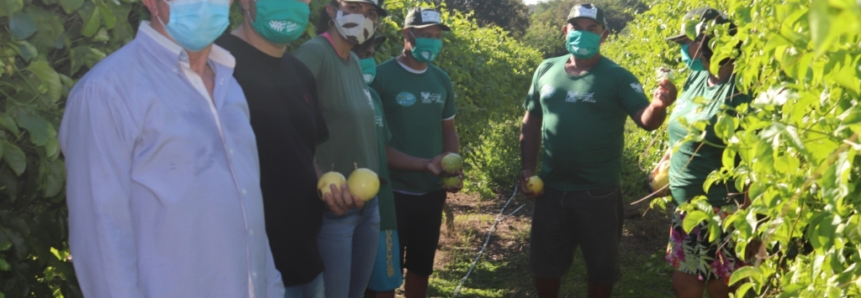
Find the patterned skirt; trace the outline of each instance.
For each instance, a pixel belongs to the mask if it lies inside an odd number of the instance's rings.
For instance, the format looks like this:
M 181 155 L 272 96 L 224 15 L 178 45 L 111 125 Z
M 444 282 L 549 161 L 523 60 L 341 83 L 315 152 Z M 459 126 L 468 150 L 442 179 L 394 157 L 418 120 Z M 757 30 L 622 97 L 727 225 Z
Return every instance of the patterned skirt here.
M 709 233 L 706 221 L 701 222 L 689 233 L 685 233 L 682 223 L 685 217 L 685 213 L 677 209 L 673 214 L 672 224 L 669 235 L 669 241 L 665 258 L 678 271 L 689 274 L 695 275 L 702 281 L 708 281 L 721 279 L 727 284 L 734 270 L 748 265 L 736 257 L 735 246 L 731 236 L 732 228 L 727 231 L 722 231 L 720 236 L 714 242 L 709 242 Z M 715 207 L 716 212 L 722 220 L 735 211 L 736 206 Z

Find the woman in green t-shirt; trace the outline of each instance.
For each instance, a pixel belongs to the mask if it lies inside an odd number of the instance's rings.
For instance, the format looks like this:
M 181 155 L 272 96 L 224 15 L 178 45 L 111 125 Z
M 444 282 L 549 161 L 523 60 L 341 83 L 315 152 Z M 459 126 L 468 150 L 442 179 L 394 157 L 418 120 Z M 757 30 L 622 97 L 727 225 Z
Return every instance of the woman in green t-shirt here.
M 683 60 L 691 71 L 685 83 L 683 90 L 669 119 L 668 132 L 671 147 L 679 146 L 677 151 L 664 157 L 656 170 L 669 163 L 670 191 L 676 203 L 681 205 L 699 196 L 705 196 L 715 212 L 722 219 L 746 204 L 747 198 L 735 188 L 735 181 L 720 181 L 711 185 L 708 191 L 704 191 L 704 184 L 709 174 L 721 168 L 723 152 L 726 144 L 715 134 L 714 127 L 719 115 L 734 116 L 736 107 L 750 101 L 750 97 L 739 92 L 735 87 L 734 61 L 727 59 L 721 60 L 717 74 L 708 71 L 713 53 L 709 46 L 712 39 L 707 28 L 716 24 L 730 23 L 730 34 L 735 33 L 735 27 L 725 15 L 713 9 L 699 8 L 684 15 L 682 33 L 667 39 L 681 44 Z M 734 243 L 731 237 L 731 230 L 722 232 L 711 242 L 707 222 L 700 223 L 690 233 L 686 233 L 682 226 L 686 213 L 676 208 L 673 216 L 666 258 L 674 267 L 673 286 L 676 297 L 702 297 L 704 291 L 708 291 L 710 297 L 728 297 L 729 290 L 728 281 L 734 271 L 747 264 L 736 256 Z M 699 142 L 684 140 L 689 133 L 689 127 L 697 121 L 706 121 L 705 138 Z M 686 33 L 692 31 L 697 33 L 691 36 Z
M 382 0 L 333 0 L 321 10 L 317 30 L 318 35 L 295 50 L 294 56 L 307 65 L 315 79 L 318 98 L 322 113 L 330 133 L 329 139 L 316 147 L 316 164 L 321 171 L 334 171 L 348 177 L 356 167 L 367 168 L 378 173 L 379 163 L 376 139 L 374 106 L 367 89 L 357 55 L 350 52 L 352 47 L 372 37 L 380 18 L 387 13 L 380 6 Z M 340 191 L 332 184 L 332 192 L 323 198 L 329 208 L 323 215 L 323 223 L 318 238 L 319 251 L 324 263 L 324 282 L 326 298 L 362 297 L 370 279 L 378 246 L 380 219 L 377 197 L 364 202 L 350 195 L 345 185 Z

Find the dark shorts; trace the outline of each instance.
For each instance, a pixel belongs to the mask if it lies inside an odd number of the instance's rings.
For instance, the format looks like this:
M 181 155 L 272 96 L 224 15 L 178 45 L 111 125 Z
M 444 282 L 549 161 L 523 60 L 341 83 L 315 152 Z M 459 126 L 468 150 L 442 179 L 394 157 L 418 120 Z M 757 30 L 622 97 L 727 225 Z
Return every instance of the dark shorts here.
M 535 199 L 535 207 L 532 224 L 530 246 L 530 266 L 537 278 L 554 279 L 564 276 L 572 264 L 575 250 L 579 245 L 586 263 L 589 279 L 600 284 L 613 284 L 621 278 L 619 255 L 619 242 L 622 234 L 623 210 L 621 193 L 618 186 L 596 189 L 587 191 L 565 192 L 548 188 L 541 197 Z
M 394 192 L 398 229 L 398 237 L 400 241 L 400 253 L 401 267 L 415 274 L 426 276 L 432 275 L 435 253 L 438 245 L 443 206 L 446 198 L 446 193 L 443 189 L 422 195 L 411 195 Z

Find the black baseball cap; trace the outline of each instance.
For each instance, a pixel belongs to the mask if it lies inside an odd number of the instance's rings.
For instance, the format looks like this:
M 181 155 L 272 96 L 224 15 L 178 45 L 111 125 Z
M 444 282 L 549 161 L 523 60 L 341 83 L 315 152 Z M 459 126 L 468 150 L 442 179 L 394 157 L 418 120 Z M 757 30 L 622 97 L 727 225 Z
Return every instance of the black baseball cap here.
M 445 31 L 451 31 L 450 27 L 441 22 L 441 14 L 438 10 L 431 8 L 426 8 L 416 7 L 410 9 L 407 14 L 405 19 L 404 28 L 424 28 L 432 26 L 440 26 Z
M 730 20 L 726 15 L 719 11 L 708 7 L 702 7 L 690 11 L 683 16 L 679 33 L 664 39 L 676 42 L 680 42 L 686 38 L 693 40 L 695 38 L 706 31 L 707 26 L 711 24 L 712 20 L 716 24 L 723 24 L 728 23 L 732 24 Z M 733 24 L 730 28 L 734 28 Z

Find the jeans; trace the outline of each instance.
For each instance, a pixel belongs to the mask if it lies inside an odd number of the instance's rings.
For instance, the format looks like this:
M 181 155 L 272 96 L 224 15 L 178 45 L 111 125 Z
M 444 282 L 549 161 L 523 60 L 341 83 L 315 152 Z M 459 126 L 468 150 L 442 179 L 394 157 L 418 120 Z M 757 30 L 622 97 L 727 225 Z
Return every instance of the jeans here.
M 324 283 L 323 274 L 321 273 L 312 281 L 306 284 L 302 285 L 291 286 L 285 287 L 285 294 L 284 298 L 325 298 Z
M 344 214 L 339 216 L 327 211 L 323 216 L 323 224 L 318 239 L 319 251 L 324 263 L 324 271 L 325 297 L 330 298 L 362 298 L 369 283 L 374 266 L 377 252 L 380 233 L 380 218 L 377 197 L 365 203 L 363 208 L 351 210 Z

